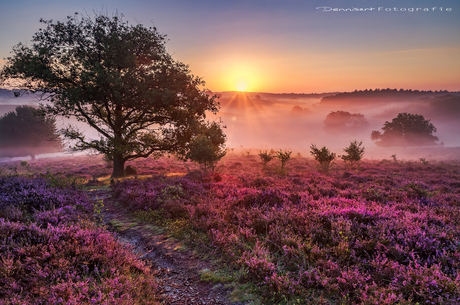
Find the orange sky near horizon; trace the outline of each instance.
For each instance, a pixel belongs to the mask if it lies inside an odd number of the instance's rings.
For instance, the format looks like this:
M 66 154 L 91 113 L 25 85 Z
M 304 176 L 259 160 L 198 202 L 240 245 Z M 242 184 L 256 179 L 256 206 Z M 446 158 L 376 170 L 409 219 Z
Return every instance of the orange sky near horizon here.
M 128 3 L 121 0 L 110 0 L 103 9 L 110 15 L 116 11 L 121 13 L 130 24 L 142 24 L 147 27 L 155 26 L 160 33 L 167 35 L 166 50 L 177 60 L 189 65 L 192 74 L 201 77 L 206 83 L 206 88 L 214 92 L 243 90 L 253 92 L 291 93 L 319 93 L 383 88 L 460 91 L 460 0 L 438 0 L 435 8 L 432 0 L 291 0 L 287 1 L 269 0 L 236 0 L 230 1 L 190 0 L 133 0 Z M 3 59 L 9 56 L 13 46 L 21 42 L 30 45 L 32 36 L 43 24 L 38 23 L 40 18 L 58 20 L 64 20 L 67 15 L 77 12 L 90 14 L 101 9 L 90 0 L 70 1 L 45 0 L 38 2 L 19 0 L 5 3 L 0 11 L 0 27 L 9 30 L 0 32 L 0 66 Z M 373 11 L 351 12 L 343 9 L 371 7 Z M 411 7 L 427 7 L 426 11 L 408 12 Z M 343 11 L 331 11 L 335 8 Z
M 266 55 L 252 53 L 233 55 L 229 49 L 229 54 L 211 54 L 213 61 L 204 61 L 197 58 L 184 58 L 184 62 L 191 62 L 190 67 L 194 74 L 201 76 L 206 82 L 206 88 L 216 92 L 225 91 L 240 91 L 239 87 L 243 82 L 246 87 L 245 91 L 254 92 L 293 93 L 313 93 L 345 91 L 350 91 L 363 89 L 386 88 L 429 90 L 441 90 L 458 91 L 460 78 L 460 48 L 434 49 L 425 49 L 401 50 L 385 52 L 372 52 L 320 54 L 292 51 L 288 56 L 289 60 L 280 60 L 270 54 Z

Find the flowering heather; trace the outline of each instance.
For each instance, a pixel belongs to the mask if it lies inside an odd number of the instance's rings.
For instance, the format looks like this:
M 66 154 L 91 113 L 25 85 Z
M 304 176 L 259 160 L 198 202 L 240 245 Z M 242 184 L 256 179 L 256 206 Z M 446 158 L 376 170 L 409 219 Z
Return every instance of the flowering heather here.
M 20 221 L 29 221 L 30 218 L 39 224 L 46 226 L 48 224 L 57 225 L 62 222 L 65 223 L 74 222 L 80 217 L 88 215 L 92 210 L 92 206 L 84 193 L 73 188 L 68 187 L 64 188 L 51 187 L 49 180 L 42 178 L 32 179 L 28 179 L 24 177 L 0 177 L 0 217 L 5 217 L 11 220 Z
M 18 177 L 1 177 L 0 185 L 0 304 L 156 304 L 155 295 L 157 286 L 147 267 L 127 248 L 118 243 L 108 232 L 93 226 L 87 221 L 94 208 L 84 193 L 73 188 L 52 186 L 49 180 L 41 179 L 29 179 Z
M 323 301 L 340 304 L 460 304 L 460 166 L 453 162 L 446 164 L 438 163 L 432 166 L 381 162 L 363 162 L 358 169 L 351 169 L 340 163 L 327 175 L 315 171 L 314 163 L 303 158 L 293 158 L 287 167 L 289 173 L 281 175 L 248 157 L 233 158 L 229 157 L 218 167 L 220 182 L 193 179 L 192 175 L 171 179 L 157 177 L 143 181 L 135 180 L 120 182 L 114 188 L 114 194 L 120 202 L 134 209 L 163 209 L 165 200 L 175 201 L 187 213 L 182 216 L 194 230 L 207 233 L 216 254 L 243 272 L 240 281 L 256 283 L 260 288 L 266 303 L 279 303 L 299 300 L 307 304 L 315 304 Z
M 44 173 L 48 173 L 54 176 L 64 177 L 77 182 L 81 180 L 87 181 L 95 178 L 104 177 L 108 177 L 112 171 L 111 164 L 107 163 L 101 156 L 77 156 L 73 157 L 65 157 L 40 159 L 32 161 L 25 166 L 22 166 L 20 161 L 0 163 L 0 173 L 7 174 L 36 175 L 40 175 Z M 198 169 L 197 165 L 191 162 L 185 162 L 172 158 L 162 157 L 158 159 L 148 158 L 135 160 L 126 163 L 137 169 L 137 175 L 156 175 L 166 172 L 186 172 L 191 169 Z

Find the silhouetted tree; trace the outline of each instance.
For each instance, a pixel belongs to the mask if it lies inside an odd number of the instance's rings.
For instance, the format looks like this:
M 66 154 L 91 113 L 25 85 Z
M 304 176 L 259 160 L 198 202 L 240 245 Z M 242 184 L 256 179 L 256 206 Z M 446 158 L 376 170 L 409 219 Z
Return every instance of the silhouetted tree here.
M 432 134 L 437 131 L 435 127 L 430 121 L 425 119 L 422 115 L 406 113 L 400 113 L 390 122 L 386 121 L 382 127 L 383 133 L 379 131 L 372 131 L 371 138 L 379 146 L 432 146 L 437 145 L 438 138 Z
M 15 80 L 12 84 L 23 89 L 40 90 L 42 96 L 53 103 L 44 109 L 50 114 L 73 117 L 88 124 L 101 135 L 101 139 L 89 139 L 80 131 L 72 127 L 66 129 L 63 134 L 77 143 L 72 149 L 77 150 L 94 149 L 114 162 L 112 177 L 124 177 L 124 165 L 127 160 L 170 152 L 184 157 L 190 149 L 190 141 L 204 128 L 206 111 L 216 113 L 220 107 L 214 96 L 207 95 L 201 88 L 205 83 L 199 78 L 194 76 L 186 65 L 172 59 L 165 49 L 165 37 L 157 32 L 156 28 L 145 28 L 142 24 L 130 25 L 118 16 L 110 17 L 98 14 L 93 18 L 75 14 L 62 22 L 40 21 L 46 25 L 34 35 L 30 47 L 20 44 L 14 47 L 13 56 L 9 57 L 2 71 L 2 77 Z M 17 85 L 18 80 L 23 80 L 22 85 Z
M 62 143 L 56 128 L 54 118 L 46 117 L 35 108 L 27 106 L 18 106 L 15 110 L 6 114 L 0 118 L 0 156 L 5 157 L 17 157 L 30 155 L 33 160 L 39 154 L 57 152 L 62 149 Z
M 365 119 L 364 115 L 359 113 L 353 114 L 349 112 L 340 110 L 338 111 L 329 113 L 324 121 L 325 127 L 324 127 L 326 131 L 333 132 L 354 131 L 361 130 L 369 125 L 368 121 Z

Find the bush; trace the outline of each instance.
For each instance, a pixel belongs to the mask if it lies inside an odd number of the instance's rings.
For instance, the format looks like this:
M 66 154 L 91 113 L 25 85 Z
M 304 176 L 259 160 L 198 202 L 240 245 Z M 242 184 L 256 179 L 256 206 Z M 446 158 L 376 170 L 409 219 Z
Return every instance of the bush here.
M 134 176 L 138 174 L 137 169 L 134 167 L 130 165 L 127 165 L 125 169 L 125 175 L 128 176 Z
M 204 167 L 204 171 L 207 172 L 209 168 L 213 171 L 216 164 L 221 158 L 225 156 L 226 150 L 221 147 L 221 145 L 215 145 L 210 138 L 205 135 L 199 135 L 193 139 L 190 143 L 190 151 L 187 155 L 188 158 Z
M 264 152 L 260 151 L 259 156 L 261 158 L 264 168 L 267 164 L 267 163 L 271 161 L 275 156 L 270 153 L 267 151 Z
M 316 145 L 312 144 L 310 148 L 311 148 L 311 152 L 310 152 L 314 157 L 317 162 L 319 162 L 321 170 L 326 173 L 328 172 L 332 163 L 336 156 L 336 154 L 331 152 L 324 146 L 320 149 L 317 148 Z
M 291 158 L 292 151 L 284 151 L 284 152 L 280 150 L 281 151 L 278 151 L 276 156 L 281 162 L 281 169 L 284 169 L 285 165 Z
M 348 147 L 344 148 L 344 150 L 347 154 L 346 155 L 342 155 L 341 157 L 345 162 L 349 162 L 351 163 L 360 161 L 362 159 L 364 152 L 364 147 L 362 147 L 362 141 L 358 142 L 357 143 L 357 140 L 350 142 L 350 144 Z

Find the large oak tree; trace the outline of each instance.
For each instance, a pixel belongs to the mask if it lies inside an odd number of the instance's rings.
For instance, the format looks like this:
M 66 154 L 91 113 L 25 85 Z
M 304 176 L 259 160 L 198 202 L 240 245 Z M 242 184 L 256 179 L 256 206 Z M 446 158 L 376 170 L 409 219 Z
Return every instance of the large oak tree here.
M 168 152 L 186 156 L 190 142 L 206 124 L 205 119 L 206 112 L 216 113 L 220 107 L 214 97 L 207 95 L 202 87 L 204 83 L 201 79 L 192 75 L 187 65 L 175 60 L 165 51 L 165 37 L 154 28 L 147 28 L 140 24 L 134 25 L 129 24 L 117 15 L 110 17 L 103 15 L 92 17 L 76 14 L 61 22 L 40 20 L 45 26 L 34 35 L 31 46 L 17 44 L 2 71 L 3 80 L 23 89 L 39 91 L 43 97 L 51 102 L 45 107 L 46 113 L 74 117 L 85 122 L 100 134 L 100 139 L 88 139 L 83 133 L 72 127 L 68 127 L 64 132 L 65 136 L 76 141 L 75 150 L 93 149 L 107 156 L 114 164 L 113 177 L 124 177 L 124 165 L 127 160 Z

